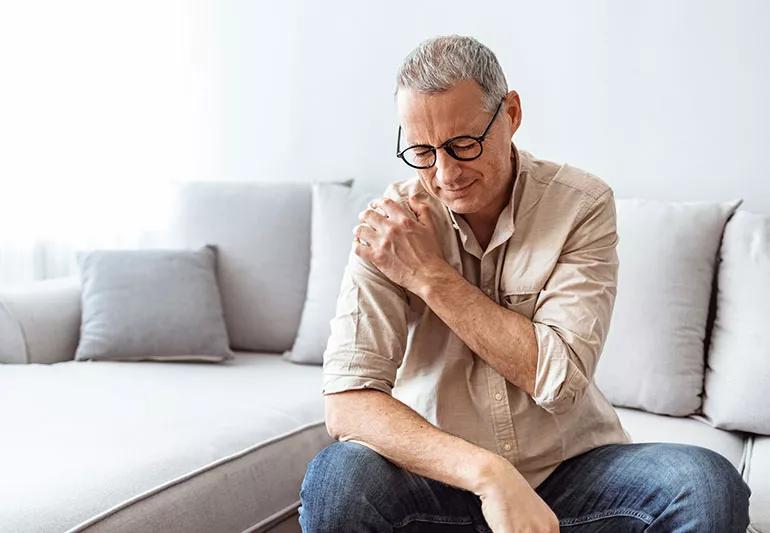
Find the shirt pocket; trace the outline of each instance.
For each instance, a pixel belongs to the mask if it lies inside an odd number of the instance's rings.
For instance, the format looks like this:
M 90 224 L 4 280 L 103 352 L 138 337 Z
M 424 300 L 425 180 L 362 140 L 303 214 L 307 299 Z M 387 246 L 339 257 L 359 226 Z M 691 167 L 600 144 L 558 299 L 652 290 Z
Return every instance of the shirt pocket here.
M 534 314 L 536 304 L 538 297 L 540 291 L 516 292 L 505 291 L 502 295 L 501 300 L 502 305 L 508 309 L 516 312 L 526 317 L 531 320 Z

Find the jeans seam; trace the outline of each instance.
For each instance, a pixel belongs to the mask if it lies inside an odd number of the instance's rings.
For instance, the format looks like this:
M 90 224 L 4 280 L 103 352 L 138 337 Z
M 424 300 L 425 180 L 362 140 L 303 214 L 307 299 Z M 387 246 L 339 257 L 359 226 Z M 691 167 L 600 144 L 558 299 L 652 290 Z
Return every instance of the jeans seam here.
M 649 524 L 653 521 L 653 517 L 644 512 L 626 508 L 618 508 L 618 509 L 603 511 L 577 517 L 561 519 L 559 522 L 561 526 L 567 526 L 576 525 L 608 518 L 612 518 L 618 516 L 627 516 L 639 519 Z
M 456 518 L 458 519 L 449 518 L 439 515 L 420 513 L 412 513 L 393 525 L 394 528 L 402 527 L 412 522 L 417 521 L 435 523 L 454 525 L 472 525 L 473 521 L 472 518 Z

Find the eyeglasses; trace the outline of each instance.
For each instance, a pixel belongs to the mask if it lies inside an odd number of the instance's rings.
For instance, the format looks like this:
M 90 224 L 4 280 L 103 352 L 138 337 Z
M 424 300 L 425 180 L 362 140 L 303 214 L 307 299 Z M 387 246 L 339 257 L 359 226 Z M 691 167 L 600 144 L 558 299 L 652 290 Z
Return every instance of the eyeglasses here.
M 400 151 L 401 126 L 399 125 L 396 157 L 400 158 L 409 166 L 419 169 L 427 169 L 435 165 L 437 157 L 437 150 L 443 149 L 452 157 L 458 160 L 465 161 L 473 160 L 481 156 L 483 149 L 482 144 L 498 113 L 505 98 L 502 98 L 489 123 L 479 137 L 467 135 L 456 136 L 448 139 L 438 147 L 425 144 L 414 145 Z

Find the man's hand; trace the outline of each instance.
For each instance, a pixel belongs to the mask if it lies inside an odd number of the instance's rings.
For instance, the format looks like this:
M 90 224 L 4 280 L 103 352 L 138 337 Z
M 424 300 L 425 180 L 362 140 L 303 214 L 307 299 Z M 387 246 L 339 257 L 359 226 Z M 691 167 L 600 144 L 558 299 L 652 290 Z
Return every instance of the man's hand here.
M 494 533 L 559 533 L 559 522 L 557 516 L 531 487 L 523 477 L 509 461 L 496 454 L 489 463 L 475 492 L 482 502 L 482 512 L 487 523 Z
M 426 202 L 412 195 L 404 205 L 389 198 L 379 198 L 371 202 L 368 208 L 358 214 L 360 223 L 353 228 L 356 254 L 372 263 L 393 282 L 415 293 L 428 283 L 432 273 L 445 266 L 449 266 L 444 259 L 434 222 Z

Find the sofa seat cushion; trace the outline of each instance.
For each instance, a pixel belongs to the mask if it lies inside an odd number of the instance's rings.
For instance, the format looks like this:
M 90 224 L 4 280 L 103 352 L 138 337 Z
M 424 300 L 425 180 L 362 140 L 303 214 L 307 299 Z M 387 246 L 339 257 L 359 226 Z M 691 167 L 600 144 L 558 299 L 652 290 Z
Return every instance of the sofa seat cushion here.
M 40 531 L 243 531 L 258 524 L 280 520 L 283 511 L 295 512 L 299 488 L 308 462 L 321 449 L 332 442 L 324 426 L 320 367 L 292 364 L 276 354 L 235 352 L 235 358 L 221 363 L 100 361 L 0 366 L 0 423 L 3 430 L 0 458 L 0 524 L 15 532 Z
M 623 426 L 630 435 L 635 443 L 646 442 L 670 442 L 696 445 L 716 451 L 729 460 L 739 472 L 743 469 L 745 450 L 745 436 L 739 432 L 733 432 L 717 429 L 709 425 L 704 418 L 698 415 L 692 415 L 688 417 L 676 417 L 655 414 L 635 409 L 616 407 L 617 412 Z

